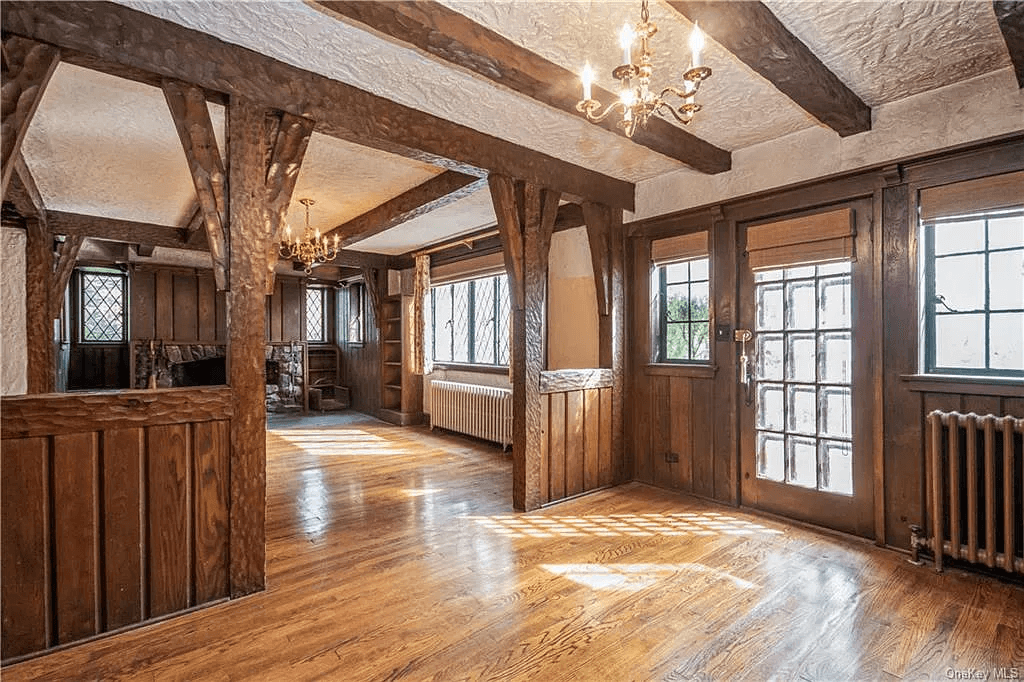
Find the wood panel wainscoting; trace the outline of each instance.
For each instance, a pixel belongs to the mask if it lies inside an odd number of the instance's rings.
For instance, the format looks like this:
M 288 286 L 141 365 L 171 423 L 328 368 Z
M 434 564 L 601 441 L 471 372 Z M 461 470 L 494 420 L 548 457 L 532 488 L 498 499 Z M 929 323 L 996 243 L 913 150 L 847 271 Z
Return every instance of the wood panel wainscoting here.
M 7 396 L 0 403 L 2 414 L 2 535 L 6 546 L 2 558 L 2 657 L 4 662 L 188 609 L 229 596 L 229 432 L 232 390 L 226 387 Z
M 3 682 L 45 679 L 420 680 L 819 680 L 946 679 L 950 670 L 1009 670 L 1024 663 L 1024 589 L 954 569 L 942 573 L 909 564 L 902 555 L 853 538 L 815 531 L 637 482 L 610 488 L 525 514 L 509 512 L 512 462 L 494 445 L 432 434 L 424 427 L 397 427 L 354 413 L 270 419 L 267 441 L 267 591 L 5 667 Z
M 548 370 L 540 373 L 541 423 L 542 427 L 540 464 L 541 504 L 548 504 L 613 484 L 612 425 L 613 378 L 611 369 Z

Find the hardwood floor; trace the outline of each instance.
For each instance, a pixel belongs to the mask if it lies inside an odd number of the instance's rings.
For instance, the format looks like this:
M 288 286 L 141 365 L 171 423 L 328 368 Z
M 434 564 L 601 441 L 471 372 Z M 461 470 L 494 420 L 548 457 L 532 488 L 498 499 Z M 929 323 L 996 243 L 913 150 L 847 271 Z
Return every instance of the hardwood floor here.
M 605 490 L 530 514 L 511 514 L 511 460 L 497 448 L 349 414 L 277 421 L 268 437 L 268 591 L 4 668 L 2 679 L 233 679 L 440 680 L 949 679 L 957 672 L 1015 668 L 1024 675 L 1024 588 L 953 570 L 942 573 L 908 564 L 903 556 L 861 542 L 829 536 L 637 484 Z

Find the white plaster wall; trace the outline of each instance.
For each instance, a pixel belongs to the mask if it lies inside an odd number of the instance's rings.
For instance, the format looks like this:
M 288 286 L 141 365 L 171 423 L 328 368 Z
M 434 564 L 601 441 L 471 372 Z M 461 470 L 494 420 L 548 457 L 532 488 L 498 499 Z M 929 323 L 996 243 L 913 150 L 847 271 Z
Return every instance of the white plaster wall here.
M 2 324 L 0 328 L 0 395 L 16 395 L 27 393 L 27 358 L 25 276 L 25 254 L 26 236 L 23 230 L 11 228 L 2 228 L 2 259 L 0 263 L 0 309 L 2 313 Z
M 581 227 L 556 233 L 552 237 L 549 259 L 548 298 L 547 369 L 594 368 L 599 364 L 598 315 L 592 263 L 586 228 Z
M 1018 88 L 1012 68 L 1006 68 L 964 82 L 913 96 L 874 108 L 872 130 L 844 138 L 829 130 L 818 127 L 808 128 L 778 139 L 735 151 L 731 172 L 708 176 L 682 170 L 638 183 L 636 197 L 637 210 L 635 214 L 626 213 L 626 221 L 650 217 L 708 204 L 813 179 L 891 162 L 1024 130 L 1024 92 Z

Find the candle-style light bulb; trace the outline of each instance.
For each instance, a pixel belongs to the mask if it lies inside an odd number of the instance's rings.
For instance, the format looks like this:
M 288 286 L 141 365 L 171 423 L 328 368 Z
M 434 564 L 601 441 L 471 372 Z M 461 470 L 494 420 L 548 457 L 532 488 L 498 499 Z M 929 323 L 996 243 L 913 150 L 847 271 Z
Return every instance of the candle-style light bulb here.
M 628 112 L 630 107 L 634 104 L 634 94 L 632 90 L 628 88 L 624 88 L 620 93 L 620 102 L 626 107 Z
M 591 87 L 593 79 L 593 71 L 588 61 L 583 68 L 581 75 L 581 80 L 583 88 L 583 100 L 587 101 L 591 99 Z
M 631 64 L 631 48 L 634 37 L 634 33 L 632 28 L 628 24 L 624 24 L 619 34 L 620 40 L 620 44 L 623 49 L 623 64 L 627 65 Z
M 339 235 L 335 233 L 334 238 L 334 245 L 335 251 L 338 247 L 339 241 Z
M 695 68 L 701 65 L 701 52 L 705 43 L 704 35 L 699 27 L 699 23 L 695 22 L 693 30 L 689 39 L 689 44 L 691 51 L 691 68 Z
M 686 104 L 694 104 L 694 83 L 688 80 L 684 80 L 684 92 L 690 93 L 685 99 Z

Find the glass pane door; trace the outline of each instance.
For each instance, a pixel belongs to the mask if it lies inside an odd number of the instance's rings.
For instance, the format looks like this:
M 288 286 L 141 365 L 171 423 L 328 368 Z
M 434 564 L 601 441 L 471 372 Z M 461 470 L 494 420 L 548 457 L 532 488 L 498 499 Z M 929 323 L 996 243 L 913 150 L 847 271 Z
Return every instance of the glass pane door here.
M 852 356 L 851 267 L 849 262 L 763 271 L 755 274 L 756 353 L 754 363 L 756 469 L 758 478 L 841 495 L 853 495 L 852 440 Z

